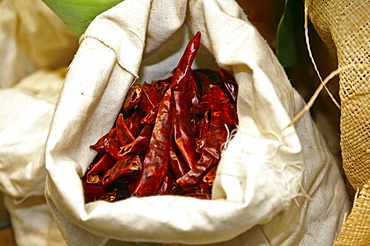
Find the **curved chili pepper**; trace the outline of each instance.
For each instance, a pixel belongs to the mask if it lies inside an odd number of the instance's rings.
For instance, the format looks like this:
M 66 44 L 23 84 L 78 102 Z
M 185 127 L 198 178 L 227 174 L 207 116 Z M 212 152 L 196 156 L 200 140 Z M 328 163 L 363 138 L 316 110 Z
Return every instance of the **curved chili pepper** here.
M 142 90 L 140 85 L 135 84 L 133 85 L 132 85 L 126 95 L 126 97 L 123 103 L 123 108 L 124 112 L 128 112 L 128 111 L 136 106 L 139 102 L 142 95 Z
M 87 175 L 84 175 L 83 179 L 82 177 L 82 182 L 84 193 L 84 195 L 86 202 L 90 202 L 93 201 L 98 200 L 105 194 L 110 191 L 108 189 L 104 187 L 99 183 L 95 185 L 90 185 L 92 184 L 87 183 Z
M 139 110 L 135 110 L 135 112 L 126 119 L 125 118 L 125 123 L 128 130 L 131 132 L 132 136 L 136 138 L 138 136 L 142 129 L 142 126 L 141 121 L 144 116 L 144 115 L 143 111 Z
M 142 118 L 141 123 L 142 124 L 154 124 L 157 116 L 158 110 L 158 105 L 156 105 L 156 106 L 152 108 L 150 112 L 144 117 Z
M 138 104 L 141 109 L 146 113 L 144 114 L 148 114 L 153 108 L 153 106 L 146 95 L 144 94 L 143 94 L 140 99 L 139 104 Z
M 123 114 L 119 114 L 119 115 L 116 121 L 116 129 L 117 133 L 115 139 L 118 142 L 119 146 L 123 146 L 131 142 L 135 139 L 132 135 L 130 131 L 127 127 L 125 123 L 125 121 L 123 117 Z
M 141 165 L 141 161 L 140 156 L 136 155 L 132 156 L 123 156 L 121 160 L 117 162 L 114 166 L 107 170 L 102 178 L 102 184 L 103 186 L 107 186 L 111 184 L 113 182 L 120 177 L 121 177 L 126 174 L 139 170 L 139 169 Z
M 180 153 L 187 165 L 192 169 L 196 163 L 198 158 L 195 149 L 195 142 L 191 127 L 191 120 L 190 109 L 188 105 L 190 97 L 190 84 L 189 79 L 191 71 L 191 66 L 195 58 L 195 56 L 200 46 L 200 32 L 198 32 L 190 41 L 173 74 L 172 81 L 173 94 L 175 103 L 174 110 L 174 138 Z
M 97 162 L 92 165 L 90 169 L 87 173 L 89 175 L 94 174 L 98 174 L 103 172 L 107 170 L 114 165 L 115 161 L 116 162 L 109 154 L 105 153 Z
M 142 89 L 144 93 L 148 99 L 153 108 L 154 107 L 160 102 L 159 94 L 157 90 L 153 85 L 146 82 L 144 82 L 141 86 Z
M 116 128 L 112 128 L 109 132 L 102 137 L 98 139 L 98 140 L 94 145 L 90 145 L 90 148 L 95 150 L 96 151 L 100 153 L 105 153 L 105 149 L 104 145 L 105 139 L 110 138 L 115 138 L 117 133 L 116 130 Z
M 106 152 L 113 158 L 117 161 L 122 160 L 120 159 L 123 157 L 119 156 L 119 153 L 120 149 L 116 140 L 111 138 L 107 138 L 104 143 L 105 149 Z
M 170 141 L 172 132 L 173 112 L 172 108 L 173 102 L 171 89 L 167 91 L 159 106 L 158 112 L 156 120 L 147 151 L 144 158 L 140 172 L 140 175 L 138 183 L 133 195 L 138 197 L 156 195 L 157 192 L 161 184 L 167 170 L 167 166 L 169 157 Z
M 152 131 L 152 126 L 150 125 L 145 125 L 142 130 L 140 134 L 135 140 L 130 143 L 126 145 L 121 147 L 119 152 L 119 156 L 134 155 L 136 155 L 140 154 L 145 151 L 149 143 L 149 139 Z

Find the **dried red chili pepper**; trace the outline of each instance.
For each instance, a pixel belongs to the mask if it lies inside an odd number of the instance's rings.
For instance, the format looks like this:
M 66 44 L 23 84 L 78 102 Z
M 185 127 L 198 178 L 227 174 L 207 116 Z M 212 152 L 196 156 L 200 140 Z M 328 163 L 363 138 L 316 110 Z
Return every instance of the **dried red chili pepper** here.
M 148 114 L 144 117 L 142 118 L 141 123 L 144 124 L 154 124 L 157 116 L 158 110 L 158 105 L 156 105 L 156 106 L 152 108 L 150 112 L 148 112 Z
M 175 103 L 174 110 L 174 138 L 179 151 L 185 162 L 191 168 L 193 168 L 198 159 L 195 147 L 194 135 L 191 128 L 191 120 L 190 109 L 187 104 L 189 103 L 190 95 L 190 80 L 191 67 L 197 52 L 200 46 L 200 32 L 198 32 L 190 41 L 173 74 L 172 81 L 173 85 L 171 85 Z
M 116 121 L 116 132 L 117 132 L 115 140 L 117 141 L 119 146 L 123 146 L 131 142 L 135 139 L 132 135 L 130 131 L 127 127 L 125 123 L 125 121 L 123 117 L 123 114 L 119 114 L 119 115 Z
M 84 196 L 86 201 L 89 202 L 93 201 L 98 200 L 109 191 L 109 190 L 99 184 L 95 185 L 91 185 L 87 183 L 87 175 L 85 175 L 82 179 L 83 188 L 84 192 Z
M 167 90 L 165 95 L 159 106 L 156 122 L 154 126 L 148 148 L 143 161 L 138 183 L 133 195 L 138 197 L 156 195 L 159 188 L 166 173 L 169 156 L 170 141 L 172 132 L 173 110 L 171 109 L 173 104 L 172 94 L 171 90 Z
M 115 161 L 116 162 L 109 154 L 105 153 L 97 162 L 92 165 L 90 169 L 87 173 L 89 175 L 94 174 L 98 174 L 103 172 L 107 170 L 114 165 Z
M 126 95 L 126 97 L 123 103 L 123 108 L 124 112 L 128 112 L 131 109 L 138 105 L 139 102 L 142 95 L 142 90 L 140 85 L 133 84 L 135 85 L 132 85 Z
M 143 94 L 140 99 L 139 104 L 138 104 L 141 109 L 142 109 L 144 113 L 145 111 L 145 114 L 148 114 L 153 108 L 153 106 L 145 94 Z
M 150 125 L 145 125 L 142 130 L 138 137 L 133 141 L 126 145 L 121 147 L 119 152 L 119 156 L 134 155 L 138 155 L 144 152 L 146 149 L 148 145 L 150 137 L 152 130 L 152 126 Z
M 141 86 L 142 89 L 147 98 L 153 108 L 154 107 L 160 102 L 159 94 L 157 90 L 153 85 L 146 82 L 144 82 Z
M 199 183 L 206 170 L 211 168 L 219 162 L 221 153 L 221 145 L 225 142 L 232 127 L 233 119 L 233 115 L 230 101 L 227 95 L 217 86 L 210 86 L 208 98 L 209 100 L 211 110 L 210 127 L 202 152 L 201 156 L 195 167 L 182 177 L 177 180 L 177 183 L 185 190 L 192 188 Z
M 197 106 L 200 102 L 200 94 L 197 83 L 196 83 L 193 71 L 190 71 L 189 78 L 189 84 L 190 90 L 189 95 L 190 93 L 190 99 L 192 106 Z
M 105 153 L 105 149 L 104 145 L 105 139 L 110 138 L 115 138 L 116 136 L 116 128 L 112 128 L 109 132 L 102 137 L 98 139 L 98 140 L 94 145 L 90 145 L 90 148 L 95 150 L 96 151 L 100 153 Z
M 127 128 L 130 132 L 135 139 L 138 136 L 142 129 L 142 126 L 141 121 L 144 116 L 144 115 L 143 111 L 139 110 L 135 110 L 135 112 L 126 119 L 125 118 L 125 123 Z
M 186 174 L 190 169 L 189 168 L 184 162 L 181 158 L 181 156 L 178 152 L 174 144 L 174 141 L 171 141 L 170 151 L 169 156 L 170 154 L 169 163 L 169 170 L 173 173 L 176 178 L 179 178 Z
M 201 153 L 205 143 L 207 136 L 209 132 L 209 121 L 208 110 L 204 115 L 204 116 L 199 123 L 197 129 L 195 143 L 196 141 L 196 152 Z
M 170 172 L 166 172 L 166 173 L 163 180 L 162 184 L 158 191 L 157 195 L 166 195 L 170 194 L 171 190 L 172 190 L 174 185 L 175 185 L 175 178 Z
M 195 150 L 196 149 L 194 137 L 191 126 L 190 121 L 191 123 L 190 108 L 186 105 L 189 101 L 189 86 L 185 87 L 187 81 L 184 80 L 189 77 L 185 76 L 183 80 L 179 81 L 179 83 L 174 86 L 173 92 L 175 104 L 174 109 L 174 139 L 177 146 L 186 164 L 192 169 L 196 163 L 198 158 L 197 154 Z
M 149 146 L 143 162 L 143 166 L 138 185 L 134 193 L 134 196 L 147 196 L 156 194 L 167 170 L 168 161 L 169 159 L 170 143 L 172 131 L 173 115 L 174 113 L 172 104 L 173 105 L 172 87 L 178 86 L 178 83 L 182 81 L 191 68 L 193 62 L 197 51 L 200 45 L 200 32 L 198 32 L 189 42 L 182 57 L 181 58 L 173 74 L 171 82 L 172 83 L 171 87 L 167 90 L 159 106 L 157 116 Z
M 109 185 L 117 179 L 121 177 L 126 174 L 139 170 L 139 169 L 141 165 L 141 161 L 140 156 L 136 155 L 132 156 L 123 156 L 121 160 L 117 162 L 114 166 L 107 170 L 102 178 L 102 184 L 103 186 L 107 186 Z
M 105 151 L 113 158 L 117 161 L 121 160 L 122 157 L 119 154 L 120 149 L 116 140 L 111 138 L 106 138 L 105 141 L 104 145 L 105 147 Z
M 110 201 L 123 199 L 130 196 L 171 195 L 183 195 L 206 199 L 210 199 L 217 166 L 221 156 L 222 145 L 237 122 L 236 106 L 237 84 L 230 73 L 222 69 L 218 71 L 206 69 L 192 71 L 191 67 L 200 44 L 200 33 L 198 32 L 190 41 L 172 76 L 165 79 L 137 85 L 130 89 L 123 104 L 123 112 L 117 118 L 115 126 L 112 130 L 90 147 L 104 154 L 100 159 L 94 161 L 86 175 L 82 178 L 87 191 L 87 201 L 99 199 Z

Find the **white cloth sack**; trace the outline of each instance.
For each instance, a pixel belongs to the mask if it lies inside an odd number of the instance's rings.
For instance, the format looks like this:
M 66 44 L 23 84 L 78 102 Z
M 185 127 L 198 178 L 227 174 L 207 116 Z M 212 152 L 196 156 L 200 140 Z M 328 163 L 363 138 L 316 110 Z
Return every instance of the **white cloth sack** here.
M 77 49 L 78 37 L 40 0 L 1 0 L 0 5 L 0 128 L 0 190 L 7 198 L 7 204 L 6 209 L 9 213 L 17 245 L 66 245 L 52 218 L 45 200 L 39 197 L 44 197 L 45 177 L 46 173 L 44 164 L 41 160 L 43 156 L 46 139 L 54 109 L 64 78 L 60 76 L 64 72 L 58 68 L 68 65 Z M 29 202 L 37 200 L 37 205 Z
M 291 86 L 278 60 L 255 28 L 250 23 L 236 2 L 232 0 L 203 0 L 181 1 L 149 0 L 126 0 L 95 18 L 81 40 L 80 47 L 70 67 L 53 119 L 46 146 L 45 161 L 47 176 L 45 193 L 48 203 L 61 231 L 69 245 L 126 245 L 131 242 L 230 245 L 331 245 L 345 212 L 349 211 L 349 203 L 338 168 L 309 116 L 305 115 L 295 126 L 287 127 L 293 117 L 303 106 L 303 101 Z M 201 68 L 212 66 L 216 62 L 218 66 L 232 70 L 239 85 L 238 106 L 239 130 L 222 155 L 213 189 L 213 200 L 202 200 L 188 197 L 172 196 L 159 196 L 140 198 L 132 198 L 112 203 L 100 201 L 85 204 L 81 179 L 96 153 L 88 147 L 109 130 L 112 126 L 128 89 L 135 82 L 151 81 L 169 76 L 183 51 L 183 44 L 190 38 L 185 34 L 188 29 L 193 36 L 197 30 L 202 32 L 201 42 L 209 53 L 203 52 L 201 61 L 196 61 L 196 67 Z
M 0 89 L 0 191 L 5 194 L 6 208 L 10 215 L 12 227 L 17 245 L 37 246 L 48 245 L 66 245 L 52 217 L 44 197 L 46 171 L 42 160 L 47 136 L 54 110 L 57 97 L 64 80 L 57 72 L 40 70 L 24 78 L 14 88 Z

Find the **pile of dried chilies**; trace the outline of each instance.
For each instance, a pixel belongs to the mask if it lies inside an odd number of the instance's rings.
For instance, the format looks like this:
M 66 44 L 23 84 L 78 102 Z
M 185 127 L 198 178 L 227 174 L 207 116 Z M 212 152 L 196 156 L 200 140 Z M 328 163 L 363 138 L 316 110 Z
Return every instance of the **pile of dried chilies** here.
M 200 45 L 200 31 L 190 41 L 172 76 L 166 79 L 132 86 L 127 94 L 120 113 L 112 129 L 90 147 L 99 153 L 82 178 L 86 202 L 97 200 L 115 201 L 134 196 L 140 197 L 155 195 L 184 195 L 207 199 L 211 199 L 211 190 L 223 145 L 226 141 L 237 124 L 236 102 L 237 94 L 237 85 L 233 76 L 221 67 L 219 71 L 209 70 L 192 70 L 191 66 Z

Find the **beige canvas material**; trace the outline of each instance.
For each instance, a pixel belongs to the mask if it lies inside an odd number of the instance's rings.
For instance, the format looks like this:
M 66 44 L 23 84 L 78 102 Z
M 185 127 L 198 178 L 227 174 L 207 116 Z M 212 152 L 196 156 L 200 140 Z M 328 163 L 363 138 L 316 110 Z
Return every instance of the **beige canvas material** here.
M 340 73 L 340 84 L 341 116 L 340 120 L 341 138 L 340 142 L 343 162 L 343 168 L 347 178 L 354 190 L 358 190 L 360 195 L 356 199 L 352 210 L 344 224 L 341 232 L 335 245 L 369 245 L 370 243 L 369 196 L 370 164 L 370 153 L 369 146 L 370 132 L 369 128 L 370 116 L 369 102 L 370 96 L 369 91 L 370 85 L 369 81 L 370 77 L 369 68 L 370 34 L 370 16 L 369 18 L 370 5 L 369 1 L 330 0 L 326 1 L 313 0 L 305 1 L 308 6 L 310 18 L 315 28 L 323 40 L 327 43 L 329 48 L 337 58 L 339 68 L 349 66 Z
M 78 42 L 78 36 L 69 28 L 64 24 L 62 20 L 43 3 L 42 0 L 2 0 L 0 3 L 0 63 L 0 88 L 7 88 L 12 86 L 19 82 L 19 80 L 38 69 L 56 69 L 62 66 L 66 66 L 70 63 L 77 48 Z
M 234 0 L 204 0 L 182 1 L 150 0 L 126 0 L 96 18 L 81 39 L 80 47 L 69 69 L 53 119 L 46 146 L 45 161 L 47 175 L 45 195 L 51 210 L 68 245 L 146 245 L 167 244 L 262 245 L 316 245 L 320 243 L 331 244 L 339 230 L 344 214 L 349 211 L 350 205 L 340 173 L 334 160 L 308 114 L 294 126 L 287 127 L 293 118 L 304 105 L 303 100 L 292 87 L 282 67 L 265 41 L 251 24 Z M 132 198 L 112 203 L 101 201 L 85 204 L 80 178 L 86 170 L 96 154 L 89 146 L 110 129 L 113 124 L 128 89 L 132 84 L 163 78 L 170 75 L 182 52 L 184 45 L 196 31 L 202 31 L 202 44 L 206 49 L 194 66 L 198 68 L 213 67 L 215 63 L 233 72 L 239 85 L 238 106 L 239 130 L 222 155 L 213 189 L 213 200 L 201 200 L 189 197 L 167 196 Z
M 64 79 L 63 74 L 65 69 L 73 58 L 78 44 L 78 37 L 40 0 L 0 0 L 0 7 L 0 191 L 6 198 L 6 208 L 1 207 L 9 212 L 12 227 L 17 245 L 21 246 L 26 245 L 66 245 L 52 217 L 44 197 L 46 171 L 42 161 L 46 139 L 54 110 Z

